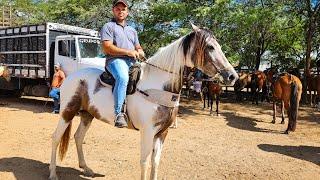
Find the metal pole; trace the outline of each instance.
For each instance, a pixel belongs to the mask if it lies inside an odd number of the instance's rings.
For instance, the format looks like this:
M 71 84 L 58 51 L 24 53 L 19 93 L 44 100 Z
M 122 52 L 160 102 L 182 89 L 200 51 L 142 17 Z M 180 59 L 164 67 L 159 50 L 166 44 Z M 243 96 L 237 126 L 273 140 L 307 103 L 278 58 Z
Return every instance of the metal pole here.
M 4 6 L 2 6 L 2 25 L 4 28 L 4 18 L 5 14 L 4 10 Z
M 9 24 L 11 28 L 12 25 L 12 7 L 10 4 L 9 9 Z

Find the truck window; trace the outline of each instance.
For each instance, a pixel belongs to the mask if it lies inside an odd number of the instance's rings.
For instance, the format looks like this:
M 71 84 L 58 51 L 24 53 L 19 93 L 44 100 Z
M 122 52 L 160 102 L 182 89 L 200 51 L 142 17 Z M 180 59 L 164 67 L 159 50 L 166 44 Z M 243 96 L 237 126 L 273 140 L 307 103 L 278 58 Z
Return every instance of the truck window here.
M 76 53 L 75 40 L 70 40 L 70 53 L 71 51 L 70 57 L 75 58 L 76 58 Z
M 58 54 L 62 56 L 69 56 L 68 45 L 68 41 L 66 40 L 62 40 L 58 42 L 58 52 L 59 50 Z
M 75 44 L 75 40 L 61 40 L 57 43 L 59 43 L 58 46 L 59 55 L 73 58 L 76 58 L 76 51 Z

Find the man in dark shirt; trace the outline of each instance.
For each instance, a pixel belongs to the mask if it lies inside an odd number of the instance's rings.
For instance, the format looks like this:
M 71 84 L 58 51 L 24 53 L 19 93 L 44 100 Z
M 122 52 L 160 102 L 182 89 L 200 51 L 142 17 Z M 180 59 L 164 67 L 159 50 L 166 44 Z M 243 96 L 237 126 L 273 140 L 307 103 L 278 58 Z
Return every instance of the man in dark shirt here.
M 114 17 L 111 22 L 106 23 L 101 30 L 101 36 L 102 46 L 103 50 L 106 55 L 106 69 L 112 74 L 115 79 L 114 96 L 114 101 L 115 115 L 116 117 L 115 122 L 115 126 L 120 128 L 127 127 L 127 123 L 125 119 L 124 115 L 121 111 L 122 106 L 125 100 L 126 95 L 126 91 L 129 78 L 128 71 L 129 73 L 129 68 L 133 65 L 138 57 L 144 56 L 144 53 L 140 45 L 138 38 L 137 31 L 132 27 L 127 25 L 126 19 L 129 13 L 128 8 L 128 4 L 126 0 L 113 0 L 113 6 L 112 10 Z

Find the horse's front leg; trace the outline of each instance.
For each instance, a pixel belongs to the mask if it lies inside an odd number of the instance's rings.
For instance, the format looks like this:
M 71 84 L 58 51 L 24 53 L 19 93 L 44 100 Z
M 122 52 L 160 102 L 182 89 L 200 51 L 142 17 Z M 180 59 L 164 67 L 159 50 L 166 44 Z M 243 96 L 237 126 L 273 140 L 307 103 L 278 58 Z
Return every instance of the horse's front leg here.
M 52 147 L 51 160 L 49 168 L 50 172 L 49 180 L 57 180 L 58 178 L 56 172 L 56 156 L 57 148 L 64 133 L 65 133 L 66 129 L 69 125 L 65 120 L 61 118 L 55 131 L 52 136 Z
M 284 102 L 282 100 L 281 102 L 281 115 L 282 119 L 281 124 L 282 124 L 286 123 L 284 121 L 284 108 L 285 110 L 284 106 Z
M 209 95 L 211 96 L 207 99 L 210 99 L 210 115 L 212 115 L 213 111 L 212 112 L 213 100 L 213 96 L 215 95 L 211 94 L 213 95 Z
M 276 102 L 277 101 L 273 100 L 273 118 L 272 123 L 275 124 L 276 118 Z
M 149 158 L 153 149 L 154 133 L 151 126 L 146 128 L 141 130 L 141 157 L 140 161 L 141 169 L 141 180 L 146 180 L 147 178 L 147 174 L 149 162 Z
M 164 131 L 159 137 L 155 137 L 153 146 L 152 161 L 151 159 L 152 165 L 152 167 L 150 177 L 151 180 L 157 180 L 158 171 L 158 167 L 160 162 L 161 154 L 163 148 L 163 144 L 168 132 L 168 130 Z
M 79 167 L 83 169 L 85 171 L 83 172 L 85 176 L 92 177 L 94 176 L 94 173 L 87 165 L 84 158 L 83 150 L 82 146 L 85 135 L 91 124 L 93 117 L 87 112 L 81 112 L 81 121 L 77 130 L 74 136 L 76 144 L 78 157 L 79 163 Z

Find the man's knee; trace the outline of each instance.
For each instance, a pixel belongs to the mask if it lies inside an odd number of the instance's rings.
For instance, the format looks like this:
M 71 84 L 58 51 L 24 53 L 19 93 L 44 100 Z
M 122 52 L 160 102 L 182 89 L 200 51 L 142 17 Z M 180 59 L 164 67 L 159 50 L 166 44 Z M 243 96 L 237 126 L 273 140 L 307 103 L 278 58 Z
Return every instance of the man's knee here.
M 116 82 L 117 80 L 119 84 L 123 85 L 127 85 L 129 80 L 129 76 L 127 73 L 126 75 L 124 74 L 120 75 L 119 74 L 116 78 Z

